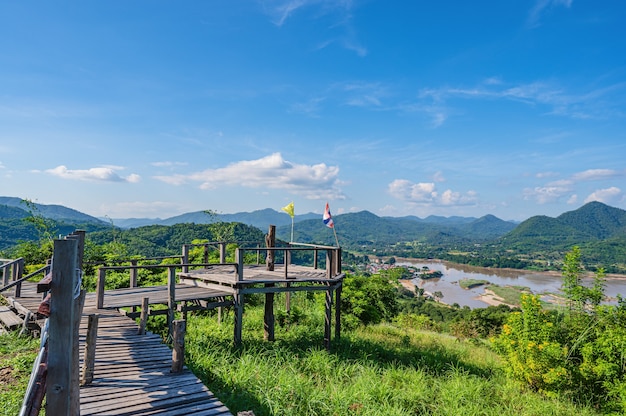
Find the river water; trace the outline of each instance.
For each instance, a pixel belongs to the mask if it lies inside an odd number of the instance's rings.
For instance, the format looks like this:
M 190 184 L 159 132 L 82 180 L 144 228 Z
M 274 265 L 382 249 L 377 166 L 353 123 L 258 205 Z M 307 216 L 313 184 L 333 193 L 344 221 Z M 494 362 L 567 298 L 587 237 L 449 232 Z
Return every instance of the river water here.
M 458 282 L 463 279 L 485 280 L 493 284 L 501 286 L 520 286 L 527 287 L 535 294 L 560 293 L 562 278 L 561 274 L 545 273 L 506 269 L 496 269 L 471 266 L 440 261 L 417 261 L 403 259 L 396 264 L 416 267 L 420 269 L 425 266 L 432 270 L 437 270 L 443 273 L 443 277 L 424 280 L 418 278 L 413 280 L 414 285 L 422 288 L 427 292 L 433 293 L 439 290 L 444 295 L 441 301 L 450 304 L 457 303 L 462 306 L 468 306 L 472 308 L 479 308 L 489 306 L 477 298 L 484 293 L 485 287 L 481 286 L 470 289 L 464 289 L 459 286 Z M 610 277 L 606 279 L 605 294 L 608 298 L 606 303 L 616 303 L 616 298 L 618 294 L 626 297 L 626 277 L 617 278 Z M 592 277 L 583 279 L 583 285 L 592 285 Z

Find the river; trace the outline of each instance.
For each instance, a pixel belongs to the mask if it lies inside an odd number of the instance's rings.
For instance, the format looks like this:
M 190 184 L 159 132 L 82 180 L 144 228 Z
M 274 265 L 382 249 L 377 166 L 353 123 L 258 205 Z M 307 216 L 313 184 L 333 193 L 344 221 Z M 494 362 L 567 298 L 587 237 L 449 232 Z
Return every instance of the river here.
M 437 270 L 443 273 L 443 277 L 424 280 L 415 278 L 412 283 L 428 292 L 433 293 L 439 291 L 443 294 L 442 302 L 475 308 L 485 307 L 489 305 L 479 299 L 480 295 L 484 294 L 485 287 L 481 286 L 470 289 L 464 289 L 459 286 L 458 282 L 463 279 L 485 280 L 491 283 L 501 286 L 520 286 L 527 287 L 535 294 L 561 293 L 562 276 L 557 273 L 535 272 L 520 270 L 485 268 L 439 261 L 424 261 L 403 259 L 396 264 L 416 267 L 420 269 L 425 266 L 432 270 Z M 605 294 L 608 298 L 606 303 L 616 303 L 616 298 L 618 294 L 626 297 L 626 277 L 611 277 L 606 278 Z M 583 279 L 583 285 L 592 285 L 592 277 Z

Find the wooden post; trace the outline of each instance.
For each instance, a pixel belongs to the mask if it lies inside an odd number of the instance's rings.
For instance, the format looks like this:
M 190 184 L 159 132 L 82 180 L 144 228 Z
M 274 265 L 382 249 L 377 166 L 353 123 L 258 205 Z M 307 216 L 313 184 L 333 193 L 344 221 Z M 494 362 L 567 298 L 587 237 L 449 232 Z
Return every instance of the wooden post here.
M 186 321 L 184 320 L 174 320 L 173 323 L 173 339 L 172 358 L 172 362 L 171 373 L 178 373 L 182 371 L 184 364 L 185 343 Z
M 315 249 L 314 252 L 314 260 L 313 265 L 314 269 L 318 269 L 318 249 Z
M 257 244 L 257 248 L 256 253 L 257 256 L 256 263 L 258 266 L 260 263 L 260 246 L 261 245 Z
M 236 259 L 235 260 L 237 264 L 237 280 L 240 281 L 244 280 L 244 250 L 240 248 L 237 248 L 235 254 Z
M 78 336 L 74 331 L 75 316 L 81 312 L 75 310 L 74 290 L 77 280 L 78 241 L 71 239 L 54 241 L 54 260 L 52 273 L 51 290 L 55 295 L 51 297 L 49 326 L 48 369 L 46 394 L 47 400 L 46 414 L 62 416 L 74 416 L 80 414 L 80 409 L 76 407 L 79 392 L 78 385 L 72 386 L 73 373 L 76 372 L 76 381 L 78 381 L 78 367 L 73 368 L 74 354 L 78 355 L 78 350 L 74 350 L 75 340 Z
M 168 269 L 168 312 L 167 316 L 168 330 L 168 335 L 171 336 L 173 335 L 173 327 L 172 327 L 175 315 L 176 305 L 175 295 L 176 273 L 176 268 L 170 266 Z
M 207 264 L 209 261 L 209 248 L 208 244 L 204 244 L 203 247 L 203 263 Z
M 269 228 L 268 233 L 265 237 L 266 248 L 275 248 L 275 241 L 276 225 L 270 225 Z M 275 258 L 275 254 L 274 250 L 267 250 L 266 259 L 266 270 L 270 271 L 274 271 Z
M 335 292 L 335 338 L 339 340 L 341 333 L 341 303 L 342 285 L 341 281 Z
M 326 292 L 325 305 L 325 319 L 324 342 L 324 347 L 328 350 L 330 350 L 331 334 L 332 305 L 332 291 L 329 286 Z
M 183 264 L 182 268 L 182 272 L 184 273 L 188 272 L 189 269 L 187 265 L 189 262 L 189 246 L 185 243 L 182 247 L 182 252 L 181 263 Z
M 226 261 L 226 243 L 224 242 L 220 242 L 219 245 L 219 262 L 221 263 L 225 263 Z
M 267 292 L 265 296 L 264 315 L 264 340 L 269 341 L 275 341 L 275 327 L 274 304 L 274 293 Z M 268 283 L 264 287 L 274 287 L 274 284 Z
M 130 288 L 134 288 L 137 287 L 137 279 L 138 271 L 136 267 L 139 261 L 135 260 L 131 260 L 130 277 Z
M 242 321 L 243 317 L 244 297 L 240 292 L 238 286 L 234 295 L 234 343 L 237 347 L 241 344 L 242 338 Z
M 19 280 L 23 277 L 24 265 L 24 258 L 19 258 L 15 265 L 16 267 L 14 270 L 13 279 L 14 281 Z M 14 294 L 16 298 L 22 297 L 21 296 L 21 282 L 16 285 L 16 286 L 14 290 Z
M 137 333 L 137 335 L 144 335 L 145 333 L 147 323 L 147 319 L 149 315 L 150 311 L 149 310 L 149 298 L 147 297 L 143 297 L 142 300 L 140 319 L 139 327 Z
M 265 294 L 264 317 L 264 339 L 267 341 L 275 341 L 275 326 L 274 303 L 274 293 L 269 292 Z M 275 245 L 275 235 L 276 227 L 273 225 L 269 225 L 268 233 L 265 237 L 266 248 L 273 248 Z M 275 254 L 274 250 L 267 250 L 266 261 L 266 270 L 273 271 L 275 267 Z M 265 287 L 273 287 L 275 284 L 265 284 Z
M 335 275 L 339 275 L 341 273 L 342 269 L 342 250 L 340 247 L 336 249 L 335 260 Z
M 106 276 L 106 269 L 102 268 L 98 268 L 98 274 L 96 292 L 97 304 L 96 302 L 97 309 L 102 309 L 104 305 L 105 280 Z
M 332 249 L 327 249 L 326 252 L 326 276 L 328 279 L 332 278 L 332 274 L 333 266 L 332 267 L 333 261 L 333 253 Z
M 85 344 L 84 359 L 80 384 L 81 386 L 88 385 L 93 381 L 96 350 L 96 345 L 98 326 L 99 316 L 95 314 L 90 314 L 88 318 L 88 326 Z

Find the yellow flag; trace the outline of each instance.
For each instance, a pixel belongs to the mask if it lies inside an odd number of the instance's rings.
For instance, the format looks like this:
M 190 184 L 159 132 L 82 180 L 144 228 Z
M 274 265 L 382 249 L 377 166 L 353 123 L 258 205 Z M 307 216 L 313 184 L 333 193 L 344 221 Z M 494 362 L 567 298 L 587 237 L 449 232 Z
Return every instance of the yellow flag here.
M 290 215 L 291 218 L 294 218 L 294 203 L 292 202 L 286 206 L 282 208 L 283 211 Z

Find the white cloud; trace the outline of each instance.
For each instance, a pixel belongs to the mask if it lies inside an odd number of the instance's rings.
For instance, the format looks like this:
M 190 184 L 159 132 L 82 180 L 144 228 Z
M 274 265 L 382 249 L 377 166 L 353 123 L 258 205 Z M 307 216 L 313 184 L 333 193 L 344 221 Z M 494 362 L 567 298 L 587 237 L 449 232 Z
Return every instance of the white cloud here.
M 621 200 L 623 195 L 621 189 L 614 187 L 609 187 L 611 188 L 597 190 L 590 194 L 584 201 L 586 203 L 593 201 L 601 202 L 607 204 L 615 204 Z
M 568 206 L 569 205 L 572 205 L 577 204 L 578 200 L 578 195 L 574 194 L 573 193 L 567 201 Z
M 563 180 L 549 183 L 544 186 L 532 188 L 527 188 L 523 190 L 524 199 L 529 200 L 533 199 L 534 200 L 541 204 L 556 202 L 568 194 L 572 192 L 572 185 L 571 181 Z
M 117 182 L 128 182 L 135 183 L 140 181 L 140 176 L 133 173 L 126 177 L 119 176 L 116 170 L 122 170 L 124 167 L 110 166 L 97 167 L 84 170 L 69 170 L 65 165 L 61 165 L 55 168 L 46 170 L 46 173 L 65 179 L 92 181 Z
M 434 182 L 439 182 L 437 183 L 445 182 L 446 180 L 443 174 L 443 172 L 439 171 L 435 173 L 432 178 Z
M 477 203 L 477 194 L 473 191 L 469 191 L 464 194 L 457 192 L 448 189 L 440 194 L 436 189 L 435 183 L 414 183 L 408 180 L 402 179 L 396 179 L 388 185 L 388 193 L 395 198 L 412 204 L 436 206 L 448 206 L 471 205 Z
M 328 166 L 323 163 L 312 165 L 297 164 L 284 160 L 279 152 L 259 159 L 236 162 L 222 168 L 206 170 L 185 175 L 158 176 L 154 178 L 173 185 L 180 185 L 191 182 L 198 182 L 201 189 L 215 189 L 221 186 L 241 186 L 251 188 L 260 188 L 281 189 L 308 199 L 345 199 L 345 195 L 340 188 L 342 184 L 338 177 L 339 171 L 338 166 Z
M 541 179 L 554 177 L 559 176 L 559 174 L 555 172 L 540 172 L 535 174 L 535 177 Z
M 554 8 L 559 6 L 563 6 L 567 8 L 571 7 L 573 0 L 537 0 L 534 5 L 529 14 L 528 18 L 527 23 L 529 27 L 536 27 L 540 25 L 540 21 L 543 15 L 547 12 Z
M 610 99 L 612 95 L 626 88 L 626 83 L 619 83 L 578 93 L 573 93 L 551 82 L 542 82 L 538 81 L 525 84 L 513 85 L 507 85 L 503 82 L 497 83 L 487 80 L 475 87 L 468 87 L 453 88 L 447 87 L 422 89 L 417 96 L 420 101 L 432 100 L 430 104 L 422 102 L 402 106 L 405 110 L 421 111 L 431 114 L 435 120 L 439 118 L 437 126 L 445 121 L 445 116 L 451 111 L 445 104 L 452 99 L 470 99 L 507 100 L 519 102 L 532 106 L 540 105 L 549 107 L 548 114 L 568 117 L 576 119 L 605 119 L 609 117 L 623 117 L 622 111 L 617 104 L 613 104 Z
M 585 171 L 574 174 L 571 178 L 575 181 L 584 181 L 601 180 L 608 179 L 624 175 L 625 173 L 610 169 L 590 169 Z
M 272 23 L 281 28 L 295 13 L 307 8 L 315 9 L 312 17 L 316 19 L 325 16 L 331 15 L 336 23 L 327 25 L 324 30 L 320 32 L 320 36 L 324 36 L 329 32 L 332 39 L 325 39 L 317 44 L 316 49 L 322 49 L 335 43 L 340 45 L 347 50 L 355 52 L 358 56 L 363 57 L 368 54 L 368 50 L 358 40 L 355 29 L 352 23 L 353 15 L 352 11 L 354 4 L 353 0 L 261 0 L 265 13 L 269 15 Z

